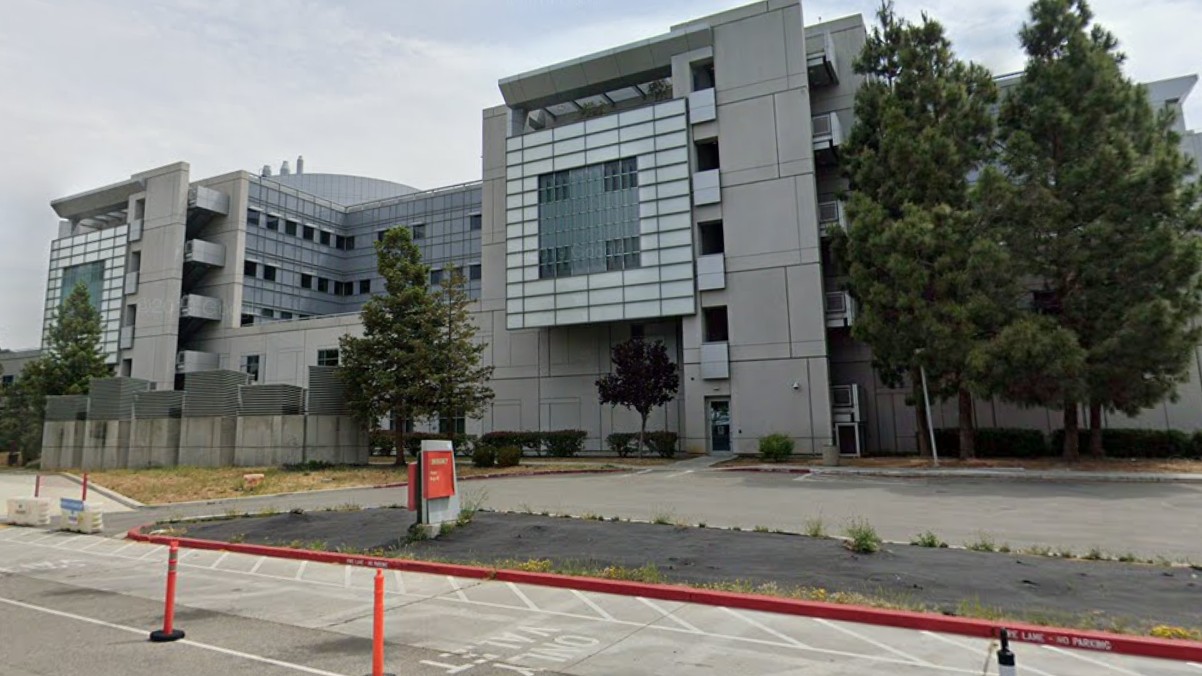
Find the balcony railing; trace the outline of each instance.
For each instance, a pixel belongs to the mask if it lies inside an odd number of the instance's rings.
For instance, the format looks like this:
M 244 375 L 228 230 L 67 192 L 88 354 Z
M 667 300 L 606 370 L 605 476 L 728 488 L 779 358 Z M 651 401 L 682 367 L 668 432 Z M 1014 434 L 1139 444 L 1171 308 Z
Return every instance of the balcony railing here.
M 221 299 L 195 294 L 189 294 L 181 297 L 180 312 L 180 318 L 186 318 L 212 320 L 220 320 L 222 316 L 223 305 Z
M 140 273 L 137 271 L 130 272 L 126 273 L 124 283 L 124 295 L 132 295 L 138 291 Z
M 834 229 L 846 229 L 846 220 L 843 202 L 839 200 L 827 200 L 818 203 L 818 219 L 820 235 L 824 237 L 830 235 Z
M 697 279 L 697 288 L 702 291 L 723 289 L 726 287 L 725 280 L 724 252 L 699 256 L 696 261 Z
M 184 261 L 212 267 L 223 267 L 225 263 L 225 248 L 222 244 L 195 239 L 185 242 Z
M 711 169 L 710 170 L 695 172 L 692 179 L 693 189 L 693 200 L 695 205 L 713 204 L 721 201 L 720 178 L 720 169 Z
M 211 370 L 215 370 L 219 368 L 219 356 L 217 353 L 189 350 L 185 350 L 177 352 L 176 367 L 176 373 L 188 373 Z
M 729 347 L 727 342 L 702 343 L 700 350 L 700 370 L 703 380 L 729 379 Z
M 134 341 L 135 327 L 130 325 L 120 327 L 118 348 L 124 350 L 132 349 Z
M 837 70 L 834 52 L 829 32 L 806 37 L 807 52 L 807 63 L 808 79 L 811 86 L 815 88 L 832 85 L 838 83 Z
M 835 112 L 829 112 L 812 117 L 813 145 L 816 154 L 829 153 L 833 154 L 843 141 L 842 129 L 839 118 Z
M 715 120 L 716 114 L 715 89 L 711 87 L 707 89 L 692 92 L 688 97 L 689 103 L 689 117 L 690 123 L 695 124 Z

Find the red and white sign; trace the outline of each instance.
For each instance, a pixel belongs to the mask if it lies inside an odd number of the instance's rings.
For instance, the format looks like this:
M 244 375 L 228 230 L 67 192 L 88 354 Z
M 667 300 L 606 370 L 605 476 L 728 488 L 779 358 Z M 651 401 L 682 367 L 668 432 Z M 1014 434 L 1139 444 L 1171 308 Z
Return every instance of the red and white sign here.
M 424 473 L 423 490 L 426 499 L 432 499 L 447 498 L 455 495 L 455 481 L 454 452 L 450 450 L 439 450 L 435 451 L 423 451 L 421 455 Z

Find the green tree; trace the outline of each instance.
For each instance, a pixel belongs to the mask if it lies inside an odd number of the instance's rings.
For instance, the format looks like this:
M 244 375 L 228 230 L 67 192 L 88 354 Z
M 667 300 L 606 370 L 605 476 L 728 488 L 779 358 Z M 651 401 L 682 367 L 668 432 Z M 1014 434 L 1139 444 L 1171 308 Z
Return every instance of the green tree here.
M 361 313 L 364 330 L 362 337 L 344 335 L 340 340 L 341 376 L 346 386 L 347 403 L 358 419 L 370 427 L 384 417 L 391 417 L 397 466 L 405 465 L 404 451 L 405 421 L 428 417 L 436 414 L 438 394 L 438 342 L 441 338 L 438 300 L 428 287 L 429 269 L 422 261 L 420 249 L 414 244 L 407 228 L 391 228 L 376 245 L 378 270 L 384 280 L 386 293 L 374 296 L 364 304 Z
M 842 151 L 850 185 L 848 232 L 835 238 L 836 254 L 848 271 L 848 287 L 860 306 L 852 334 L 872 347 L 876 367 L 884 381 L 899 387 L 909 375 L 913 403 L 921 402 L 919 367 L 926 369 L 936 399 L 959 399 L 960 449 L 963 457 L 973 457 L 973 385 L 966 370 L 971 352 L 1005 326 L 1019 296 L 1009 273 L 1009 260 L 995 233 L 996 223 L 989 201 L 976 199 L 969 177 L 991 159 L 994 139 L 993 106 L 998 91 L 987 69 L 957 59 L 941 25 L 924 14 L 919 25 L 898 18 L 888 0 L 878 10 L 879 25 L 874 28 L 855 64 L 856 72 L 868 77 L 856 96 L 856 122 Z M 929 453 L 926 417 L 922 405 L 916 405 L 920 449 Z M 992 172 L 987 182 L 997 182 Z
M 1055 396 L 1037 403 L 1063 409 L 1064 457 L 1079 457 L 1078 407 L 1089 406 L 1092 450 L 1100 455 L 1102 410 L 1132 414 L 1170 395 L 1185 375 L 1199 333 L 1190 325 L 1199 310 L 1199 244 L 1192 234 L 1200 228 L 1198 194 L 1186 181 L 1193 168 L 1180 151 L 1169 114 L 1155 114 L 1142 87 L 1124 76 L 1117 38 L 1096 24 L 1085 0 L 1036 0 L 1019 35 L 1028 57 L 1023 79 L 1005 99 L 999 120 L 1004 162 L 1012 183 L 1005 240 L 1027 276 L 1042 285 L 1036 309 L 1071 334 L 1084 356 L 1084 367 L 1052 369 L 1076 378 L 1054 389 Z M 1061 354 L 1071 361 L 1079 357 L 1070 351 Z M 1012 360 L 1015 368 L 1028 371 L 1020 362 Z
M 647 417 L 654 408 L 665 405 L 675 397 L 679 387 L 679 368 L 670 359 L 663 341 L 647 342 L 640 338 L 633 338 L 611 348 L 612 371 L 596 381 L 601 404 L 619 405 L 635 410 L 640 416 L 641 421 L 638 441 L 640 458 L 644 447 Z
M 40 456 L 42 426 L 45 410 L 46 396 L 86 394 L 92 379 L 111 375 L 111 369 L 106 363 L 101 341 L 102 326 L 100 314 L 91 303 L 86 286 L 81 282 L 74 287 L 52 317 L 42 353 L 38 358 L 26 364 L 17 383 L 11 388 L 0 428 L 0 432 L 9 443 L 18 443 L 29 459 Z
M 436 372 L 435 379 L 437 398 L 434 407 L 440 416 L 452 419 L 456 417 L 479 417 L 487 404 L 492 401 L 494 394 L 489 384 L 494 367 L 481 364 L 486 345 L 476 340 L 478 329 L 469 312 L 470 298 L 467 289 L 467 280 L 460 267 L 447 265 L 442 272 L 441 287 L 438 292 L 439 310 L 438 321 L 439 337 L 435 345 Z

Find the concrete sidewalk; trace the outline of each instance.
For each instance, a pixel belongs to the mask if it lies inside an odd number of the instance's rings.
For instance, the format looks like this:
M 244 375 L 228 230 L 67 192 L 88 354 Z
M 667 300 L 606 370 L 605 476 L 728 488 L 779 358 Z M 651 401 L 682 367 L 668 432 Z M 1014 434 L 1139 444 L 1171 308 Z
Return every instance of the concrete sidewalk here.
M 879 468 L 857 467 L 831 467 L 816 465 L 791 465 L 762 464 L 736 467 L 714 467 L 716 471 L 734 472 L 805 473 L 827 477 L 851 476 L 856 477 L 920 478 L 927 479 L 950 478 L 1082 482 L 1139 482 L 1152 483 L 1175 482 L 1202 482 L 1202 474 L 1138 472 L 1103 472 L 1083 470 L 1030 470 L 1023 468 L 990 468 L 970 469 L 948 468 Z

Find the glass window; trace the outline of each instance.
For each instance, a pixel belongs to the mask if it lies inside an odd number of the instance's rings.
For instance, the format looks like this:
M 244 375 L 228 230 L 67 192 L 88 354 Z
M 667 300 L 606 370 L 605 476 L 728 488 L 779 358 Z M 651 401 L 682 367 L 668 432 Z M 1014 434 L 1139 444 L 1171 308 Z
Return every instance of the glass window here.
M 701 237 L 701 241 L 700 250 L 702 255 L 716 254 L 724 252 L 724 240 L 723 221 L 715 221 L 700 223 L 698 225 Z
M 276 281 L 276 273 L 277 269 L 273 266 L 268 265 L 264 264 L 263 267 L 263 279 L 267 281 Z
M 346 238 L 340 235 L 336 235 L 334 239 L 335 241 L 335 248 L 339 250 L 346 250 Z
M 419 239 L 424 239 L 426 236 L 426 224 L 416 224 L 412 226 L 412 239 L 416 240 Z
M 96 310 L 100 312 L 102 300 L 102 293 L 104 282 L 104 260 L 74 265 L 63 269 L 59 298 L 60 305 L 71 293 L 77 284 L 83 283 L 89 295 L 90 302 Z
M 275 316 L 274 310 L 269 308 L 262 308 L 261 311 L 261 315 L 265 318 L 274 318 Z
M 312 289 L 313 283 L 313 279 L 312 275 L 303 273 L 300 276 L 301 281 L 300 282 L 301 287 L 307 289 Z
M 470 214 L 469 217 L 469 229 L 473 231 L 477 230 L 481 230 L 482 226 L 482 214 Z
M 371 294 L 371 279 L 365 279 L 359 281 L 359 294 Z
M 292 236 L 295 236 L 297 233 L 298 224 L 296 221 L 288 220 L 285 223 L 285 234 Z
M 430 273 L 430 284 L 431 286 L 440 284 L 442 279 L 443 270 L 432 270 Z
M 248 227 L 260 227 L 260 222 L 261 212 L 253 209 L 248 209 L 246 216 Z
M 302 237 L 304 240 L 313 241 L 314 239 L 315 229 L 310 226 L 303 226 L 303 232 Z
M 481 280 L 481 264 L 473 264 L 469 266 L 469 280 Z
M 325 278 L 319 277 L 317 280 L 317 291 L 325 293 L 329 291 L 329 280 Z
M 317 366 L 339 366 L 339 350 L 335 348 L 332 349 L 319 349 L 317 353 Z
M 331 233 L 327 231 L 321 231 L 319 243 L 324 246 L 330 246 L 331 242 Z
M 260 378 L 261 369 L 263 365 L 262 355 L 247 355 L 242 357 L 240 365 L 240 370 L 251 375 L 250 382 L 258 382 Z
M 379 243 L 379 241 L 383 241 L 387 230 L 381 230 L 376 233 L 376 239 Z
M 720 168 L 720 163 L 719 146 L 716 139 L 711 141 L 700 142 L 696 144 L 697 168 L 698 171 L 706 171 Z
M 268 214 L 266 219 L 266 223 L 265 225 L 268 230 L 275 231 L 279 231 L 279 225 L 280 219 L 277 215 Z
M 355 247 L 355 236 L 349 236 L 345 237 L 344 244 L 344 250 L 353 250 Z
M 541 175 L 538 180 L 539 214 L 539 274 L 542 279 L 636 268 L 641 265 L 639 231 L 637 158 L 622 159 Z
M 257 264 L 256 262 L 248 260 L 244 262 L 244 276 L 255 277 L 257 276 Z
M 703 309 L 704 329 L 704 342 L 728 342 L 728 331 L 727 310 L 727 306 L 716 306 Z

